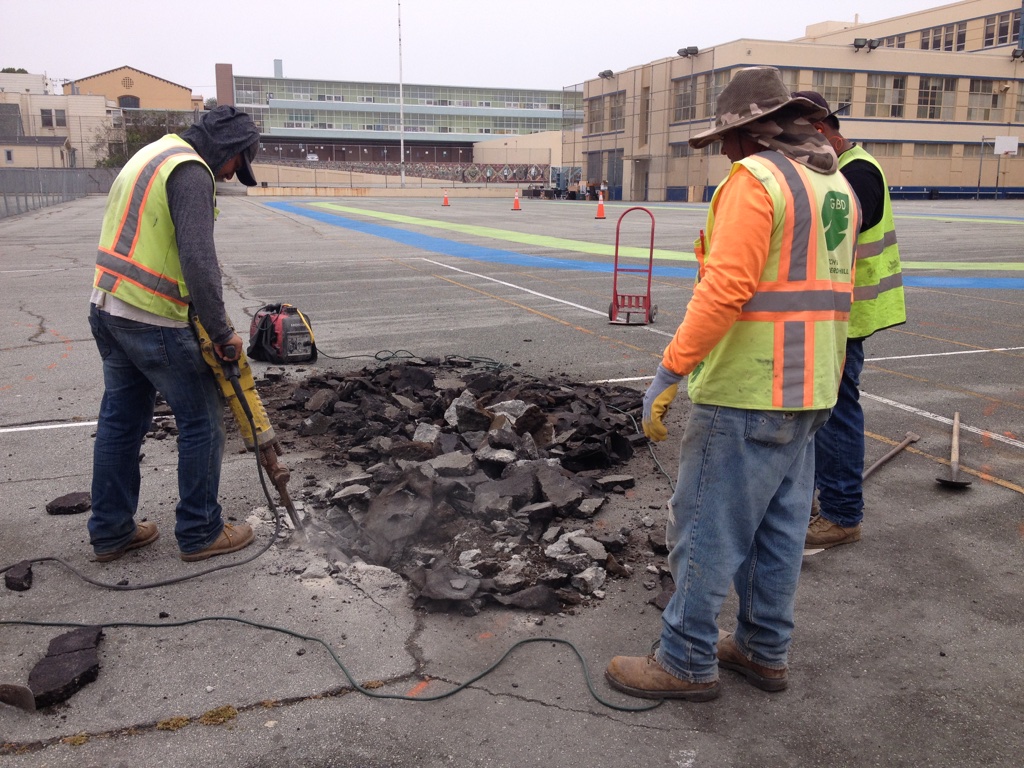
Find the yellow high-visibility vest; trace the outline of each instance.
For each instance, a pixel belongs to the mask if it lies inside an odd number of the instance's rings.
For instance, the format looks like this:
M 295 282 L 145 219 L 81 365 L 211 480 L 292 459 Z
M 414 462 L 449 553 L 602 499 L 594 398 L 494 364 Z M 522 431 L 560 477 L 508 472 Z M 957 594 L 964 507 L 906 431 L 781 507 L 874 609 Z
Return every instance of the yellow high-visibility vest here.
M 773 220 L 769 254 L 757 288 L 733 326 L 689 376 L 688 391 L 692 402 L 758 410 L 806 410 L 830 408 L 835 405 L 843 363 L 852 290 L 852 264 L 860 219 L 859 202 L 841 173 L 826 175 L 809 170 L 772 150 L 745 158 L 732 166 L 730 176 L 742 167 L 749 171 L 764 187 L 773 201 Z M 713 236 L 716 202 L 726 181 L 716 189 L 709 210 L 706 228 L 709 251 L 705 256 L 705 267 L 713 266 L 716 256 Z
M 854 291 L 849 323 L 849 337 L 853 339 L 865 338 L 880 330 L 906 322 L 906 310 L 900 258 L 894 225 L 891 201 L 885 175 L 875 158 L 858 145 L 840 155 L 839 170 L 854 160 L 864 160 L 873 165 L 882 177 L 884 196 L 882 218 L 877 224 L 859 235 L 856 256 Z
M 130 159 L 115 179 L 109 194 L 101 232 L 94 278 L 94 286 L 133 306 L 172 320 L 187 321 L 189 304 L 187 288 L 182 275 L 173 222 L 170 217 L 166 185 L 171 172 L 183 162 L 199 162 L 213 175 L 206 163 L 185 140 L 176 135 L 167 135 L 143 148 Z

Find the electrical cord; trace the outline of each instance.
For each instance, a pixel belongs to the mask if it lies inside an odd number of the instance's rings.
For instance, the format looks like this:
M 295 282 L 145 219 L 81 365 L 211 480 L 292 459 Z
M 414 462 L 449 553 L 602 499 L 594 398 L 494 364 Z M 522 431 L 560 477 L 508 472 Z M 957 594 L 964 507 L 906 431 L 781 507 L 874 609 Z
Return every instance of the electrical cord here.
M 260 549 L 245 559 L 219 565 L 182 576 L 158 581 L 132 585 L 128 584 L 106 582 L 95 579 L 84 574 L 62 559 L 50 556 L 30 559 L 22 562 L 33 563 L 54 562 L 64 567 L 81 580 L 91 585 L 114 591 L 133 591 L 173 585 L 208 575 L 215 572 L 248 564 L 264 554 L 277 541 L 281 531 L 281 516 L 269 490 L 262 464 L 260 464 L 258 448 L 255 452 L 258 474 L 261 486 L 275 520 L 274 532 L 266 544 Z M 252 414 L 245 399 L 236 375 L 232 378 L 228 376 L 249 422 L 251 434 L 255 436 L 257 432 Z M 0 574 L 4 573 L 20 563 L 0 567 Z
M 598 703 L 613 710 L 625 712 L 645 712 L 660 706 L 664 700 L 659 700 L 647 705 L 634 707 L 616 704 L 605 699 L 596 691 L 585 659 L 579 649 L 570 641 L 561 638 L 545 637 L 526 638 L 511 645 L 498 660 L 468 680 L 446 691 L 430 696 L 412 696 L 405 694 L 379 693 L 358 683 L 344 664 L 332 646 L 323 639 L 284 628 L 235 617 L 211 616 L 173 622 L 159 623 L 133 622 L 112 622 L 97 624 L 62 622 L 48 622 L 24 620 L 0 620 L 0 625 L 78 628 L 84 627 L 117 628 L 125 627 L 146 628 L 164 628 L 188 626 L 207 622 L 222 621 L 235 622 L 259 629 L 273 631 L 305 641 L 317 643 L 327 651 L 354 689 L 369 698 L 386 699 L 426 703 L 448 698 L 460 692 L 493 672 L 520 646 L 535 643 L 550 643 L 569 647 L 580 662 L 588 692 Z
M 522 639 L 510 646 L 498 660 L 470 679 L 445 692 L 426 697 L 380 693 L 360 685 L 351 674 L 330 644 L 318 637 L 303 634 L 284 628 L 239 618 L 214 616 L 166 623 L 114 622 L 95 624 L 17 620 L 0 620 L 0 626 L 90 627 L 113 628 L 126 627 L 149 628 L 180 627 L 212 621 L 231 621 L 261 629 L 275 631 L 301 640 L 318 643 L 327 651 L 354 689 L 370 698 L 422 702 L 432 702 L 448 698 L 465 689 L 493 672 L 519 647 L 528 644 L 545 642 L 569 647 L 579 660 L 588 691 L 594 700 L 612 710 L 624 712 L 645 712 L 660 706 L 664 700 L 656 701 L 648 705 L 633 707 L 616 704 L 605 699 L 594 688 L 587 663 L 579 649 L 570 641 L 559 638 L 543 637 Z M 93 579 L 80 572 L 62 559 L 54 557 L 34 558 L 26 562 L 55 562 L 63 566 L 87 583 L 107 589 L 125 591 L 148 589 L 180 583 L 218 571 L 246 564 L 263 555 L 277 539 L 281 528 L 281 517 L 269 491 L 257 449 L 256 454 L 258 474 L 262 488 L 275 519 L 274 534 L 263 548 L 244 560 L 215 567 L 181 577 L 136 585 L 114 584 Z M 247 417 L 253 436 L 257 434 L 253 417 L 238 380 L 238 375 L 226 370 L 227 375 Z M 498 369 L 504 366 L 491 358 L 448 356 L 445 361 L 468 360 L 470 364 Z M 417 358 L 405 349 L 395 352 L 385 351 L 377 352 L 374 358 L 382 362 L 400 357 Z M 0 574 L 10 570 L 15 564 L 0 568 Z

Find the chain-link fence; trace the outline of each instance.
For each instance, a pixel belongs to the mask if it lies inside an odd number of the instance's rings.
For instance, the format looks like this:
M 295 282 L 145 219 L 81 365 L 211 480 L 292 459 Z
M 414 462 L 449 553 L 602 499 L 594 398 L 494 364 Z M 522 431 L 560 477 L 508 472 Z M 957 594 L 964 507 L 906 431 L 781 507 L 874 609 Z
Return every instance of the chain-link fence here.
M 0 219 L 70 201 L 91 194 L 107 194 L 118 170 L 113 169 L 70 169 L 22 168 L 18 169 L 0 169 Z

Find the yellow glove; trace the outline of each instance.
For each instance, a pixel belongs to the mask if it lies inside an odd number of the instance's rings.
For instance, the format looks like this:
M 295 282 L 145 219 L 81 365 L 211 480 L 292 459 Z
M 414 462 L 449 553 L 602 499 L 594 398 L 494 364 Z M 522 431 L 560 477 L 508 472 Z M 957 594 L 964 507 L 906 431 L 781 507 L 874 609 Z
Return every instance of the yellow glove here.
M 668 434 L 663 422 L 663 418 L 678 391 L 678 383 L 683 377 L 670 371 L 660 364 L 657 373 L 645 394 L 643 404 L 642 426 L 645 434 L 651 441 L 658 442 L 665 440 Z

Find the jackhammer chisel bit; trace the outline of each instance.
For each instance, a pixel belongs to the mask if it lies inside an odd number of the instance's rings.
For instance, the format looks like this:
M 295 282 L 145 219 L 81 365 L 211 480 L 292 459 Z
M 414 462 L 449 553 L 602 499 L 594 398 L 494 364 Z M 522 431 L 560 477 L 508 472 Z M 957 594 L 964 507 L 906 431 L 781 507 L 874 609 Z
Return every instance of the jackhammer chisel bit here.
M 268 474 L 296 531 L 304 536 L 304 526 L 287 490 L 287 486 L 290 476 L 289 470 L 278 462 L 278 458 L 283 452 L 257 390 L 250 366 L 244 352 L 239 349 L 237 360 L 225 361 L 218 358 L 213 344 L 197 316 L 193 321 L 205 361 L 209 365 L 234 416 L 247 450 L 257 450 L 260 464 Z

